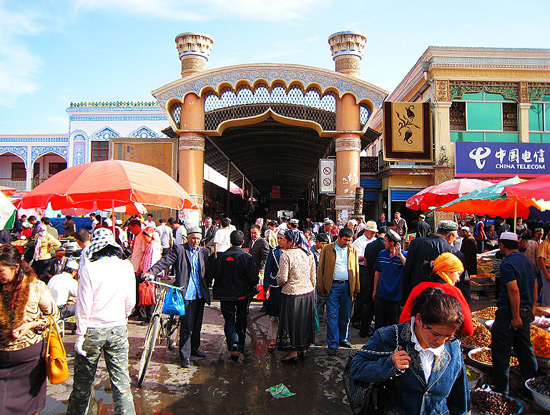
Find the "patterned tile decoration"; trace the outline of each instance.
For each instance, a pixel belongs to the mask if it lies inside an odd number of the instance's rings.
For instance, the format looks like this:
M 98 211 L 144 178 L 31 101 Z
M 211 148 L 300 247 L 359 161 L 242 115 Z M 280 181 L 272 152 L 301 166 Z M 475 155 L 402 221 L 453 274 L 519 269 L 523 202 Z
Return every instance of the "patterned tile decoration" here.
M 84 164 L 86 160 L 85 156 L 86 154 L 86 148 L 87 146 L 85 141 L 76 141 L 76 137 L 75 136 L 75 141 L 73 145 L 73 165 L 75 165 Z
M 0 146 L 0 154 L 11 153 L 15 155 L 20 157 L 24 162 L 26 167 L 27 165 L 28 146 Z
M 167 117 L 164 115 L 111 115 L 113 116 L 105 115 L 77 115 L 68 117 L 70 121 L 166 121 Z
M 58 155 L 62 157 L 68 162 L 68 146 L 33 146 L 31 150 L 31 165 L 40 157 L 48 153 L 53 153 Z
M 145 126 L 141 126 L 141 127 L 135 130 L 129 134 L 129 137 L 142 138 L 152 138 L 159 137 L 157 136 L 159 135 L 149 128 Z
M 120 137 L 120 134 L 114 130 L 109 127 L 104 127 L 104 128 L 98 131 L 93 134 L 92 135 L 90 139 L 92 141 L 107 141 L 111 138 L 118 137 Z
M 257 67 L 253 69 L 237 68 L 231 67 L 207 72 L 201 76 L 195 76 L 188 81 L 181 81 L 165 92 L 155 91 L 153 93 L 163 107 L 172 98 L 182 99 L 187 93 L 192 92 L 199 95 L 204 88 L 209 86 L 216 89 L 221 84 L 231 83 L 234 87 L 237 82 L 244 80 L 252 85 L 258 80 L 264 80 L 270 84 L 277 80 L 282 80 L 288 85 L 296 81 L 303 83 L 306 88 L 312 84 L 319 84 L 323 89 L 332 88 L 337 89 L 341 95 L 347 92 L 355 94 L 358 100 L 368 99 L 373 102 L 376 108 L 381 107 L 382 103 L 387 95 L 365 82 L 335 72 L 331 74 L 329 71 L 313 68 L 309 68 L 296 66 L 286 69 L 279 67 Z

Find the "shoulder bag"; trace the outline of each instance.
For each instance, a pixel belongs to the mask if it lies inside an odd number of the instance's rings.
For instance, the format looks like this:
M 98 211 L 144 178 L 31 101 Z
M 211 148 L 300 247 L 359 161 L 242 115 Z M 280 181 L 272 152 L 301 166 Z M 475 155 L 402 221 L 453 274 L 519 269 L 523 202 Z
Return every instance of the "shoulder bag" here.
M 364 351 L 359 350 L 358 351 L 350 353 L 343 374 L 343 383 L 350 406 L 354 415 L 383 415 L 388 408 L 387 402 L 389 400 L 387 388 L 390 380 L 378 383 L 374 382 L 369 383 L 358 381 L 351 376 L 351 363 L 356 354 Z M 382 356 L 389 356 L 394 352 L 379 352 L 369 351 Z M 398 328 L 395 324 L 396 344 L 396 350 L 398 346 Z
M 66 353 L 64 346 L 63 341 L 59 332 L 57 324 L 53 316 L 48 315 L 49 323 L 50 323 L 47 344 L 46 355 L 46 370 L 48 379 L 51 384 L 59 384 L 68 380 L 69 376 L 69 371 L 67 362 Z

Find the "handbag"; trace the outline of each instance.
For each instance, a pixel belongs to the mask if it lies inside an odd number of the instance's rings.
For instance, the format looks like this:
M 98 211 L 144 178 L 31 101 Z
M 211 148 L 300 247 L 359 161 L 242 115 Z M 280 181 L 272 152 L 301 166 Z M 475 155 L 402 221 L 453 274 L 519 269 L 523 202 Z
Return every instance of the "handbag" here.
M 380 383 L 374 382 L 368 383 L 356 380 L 351 375 L 351 363 L 356 354 L 362 352 L 361 350 L 350 353 L 343 372 L 343 383 L 350 406 L 354 415 L 383 415 L 388 407 L 389 396 L 387 388 L 391 381 L 389 380 Z M 394 325 L 396 336 L 396 350 L 398 346 L 398 327 Z M 376 352 L 377 354 L 390 355 L 394 352 Z
M 139 284 L 139 301 L 138 306 L 150 306 L 156 304 L 156 292 L 154 284 L 147 281 Z
M 46 370 L 48 379 L 51 384 L 59 384 L 68 380 L 69 376 L 69 372 L 64 345 L 55 320 L 53 316 L 47 315 L 50 323 L 47 343 L 46 356 Z
M 166 294 L 162 312 L 165 314 L 175 316 L 183 316 L 185 313 L 185 308 L 184 299 L 181 290 L 177 288 L 171 288 Z

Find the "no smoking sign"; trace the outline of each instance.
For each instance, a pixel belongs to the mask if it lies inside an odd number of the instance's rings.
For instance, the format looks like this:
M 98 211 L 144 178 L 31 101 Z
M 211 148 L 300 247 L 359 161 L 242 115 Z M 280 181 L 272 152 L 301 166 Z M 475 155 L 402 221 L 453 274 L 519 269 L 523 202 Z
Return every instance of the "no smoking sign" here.
M 323 169 L 323 173 L 326 175 L 330 175 L 332 171 L 330 167 L 324 167 Z M 330 182 L 329 180 L 329 184 L 326 185 L 329 185 L 330 183 Z
M 323 185 L 326 186 L 330 186 L 332 182 L 331 179 L 327 178 L 323 179 Z

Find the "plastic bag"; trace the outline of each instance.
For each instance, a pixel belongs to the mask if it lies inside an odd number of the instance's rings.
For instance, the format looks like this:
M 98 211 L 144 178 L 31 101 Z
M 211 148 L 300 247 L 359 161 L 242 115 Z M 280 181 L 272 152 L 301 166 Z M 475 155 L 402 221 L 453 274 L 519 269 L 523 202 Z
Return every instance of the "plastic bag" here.
M 139 284 L 139 301 L 138 306 L 150 306 L 156 304 L 156 293 L 155 288 L 153 284 L 149 282 L 144 282 Z
M 279 384 L 271 387 L 265 390 L 267 392 L 271 393 L 271 395 L 275 398 L 284 398 L 288 397 L 293 396 L 296 394 L 291 392 L 290 391 L 283 383 Z
M 167 292 L 163 306 L 163 313 L 166 314 L 176 316 L 181 316 L 185 314 L 185 308 L 184 299 L 180 290 L 176 288 L 172 288 Z

